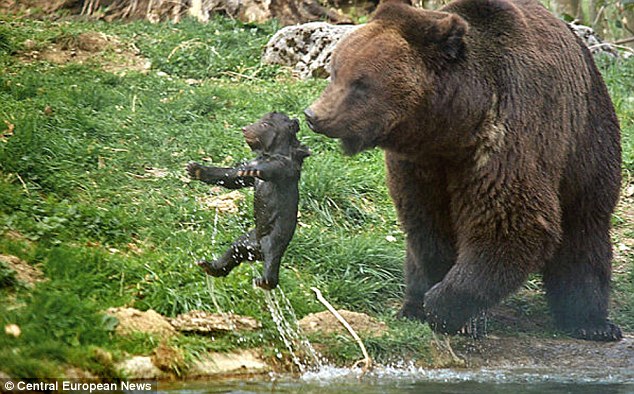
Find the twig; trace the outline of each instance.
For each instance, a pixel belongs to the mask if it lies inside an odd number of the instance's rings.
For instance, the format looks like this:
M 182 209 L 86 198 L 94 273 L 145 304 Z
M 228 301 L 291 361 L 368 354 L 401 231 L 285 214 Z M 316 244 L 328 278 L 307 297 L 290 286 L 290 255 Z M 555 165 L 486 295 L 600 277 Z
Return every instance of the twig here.
M 30 195 L 30 193 L 26 184 L 19 174 L 17 173 L 15 173 L 15 174 L 22 185 L 27 195 Z
M 626 46 L 613 44 L 607 43 L 600 43 L 602 44 L 597 44 L 589 46 L 588 49 L 593 50 L 591 49 L 600 48 L 606 46 L 609 48 L 614 48 L 622 50 L 628 52 L 634 53 L 634 49 L 631 48 Z
M 629 43 L 630 42 L 634 42 L 634 37 L 628 37 L 630 38 L 621 39 L 614 42 L 614 44 L 618 45 L 623 44 Z
M 245 74 L 232 71 L 225 71 L 220 73 L 224 75 L 240 78 L 244 78 L 253 81 L 259 81 L 260 79 L 254 76 L 247 75 Z
M 372 360 L 369 355 L 362 341 L 355 331 L 345 319 L 339 313 L 323 296 L 320 290 L 315 287 L 311 287 L 311 290 L 315 292 L 317 298 L 339 321 L 348 331 L 356 341 L 362 352 L 364 357 L 364 359 L 357 361 L 353 366 L 357 366 L 362 363 L 364 364 L 360 378 L 363 377 L 372 366 Z

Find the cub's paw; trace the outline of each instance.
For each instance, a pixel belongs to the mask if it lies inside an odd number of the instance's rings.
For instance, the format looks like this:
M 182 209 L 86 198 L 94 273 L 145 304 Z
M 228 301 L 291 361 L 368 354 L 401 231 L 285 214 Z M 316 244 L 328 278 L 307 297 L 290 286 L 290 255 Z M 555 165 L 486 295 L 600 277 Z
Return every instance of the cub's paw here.
M 586 327 L 578 328 L 572 331 L 571 336 L 580 339 L 587 340 L 609 342 L 622 340 L 622 333 L 620 327 L 610 321 L 606 321 L 605 324 L 591 327 Z
M 187 164 L 186 169 L 190 178 L 196 180 L 200 180 L 201 172 L 201 165 L 197 163 L 193 162 L 191 162 Z
M 211 262 L 204 260 L 200 260 L 195 263 L 204 270 L 208 275 L 216 277 L 223 277 L 228 275 L 230 271 L 226 267 L 219 264 L 215 261 Z
M 262 277 L 254 279 L 254 284 L 259 287 L 265 290 L 272 290 L 277 287 L 278 283 L 278 279 L 266 279 Z
M 262 174 L 260 170 L 255 170 L 249 169 L 247 170 L 241 170 L 237 172 L 238 176 L 245 177 L 261 177 Z

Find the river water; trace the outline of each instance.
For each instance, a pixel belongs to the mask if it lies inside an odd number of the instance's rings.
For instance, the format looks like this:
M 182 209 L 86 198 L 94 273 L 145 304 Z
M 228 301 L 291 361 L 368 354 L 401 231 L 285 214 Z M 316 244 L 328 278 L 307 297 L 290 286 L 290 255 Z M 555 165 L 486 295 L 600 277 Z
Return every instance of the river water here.
M 274 374 L 244 378 L 206 380 L 158 384 L 158 392 L 167 394 L 248 393 L 304 393 L 327 394 L 344 393 L 393 394 L 397 393 L 446 394 L 460 393 L 485 394 L 510 393 L 514 394 L 551 393 L 590 394 L 634 394 L 634 368 L 589 368 L 582 370 L 573 367 L 551 368 L 523 368 L 515 366 L 508 369 L 427 369 L 404 363 L 392 366 L 377 366 L 365 375 L 358 369 L 332 367 L 317 354 L 298 324 L 294 309 L 279 285 L 274 291 L 262 293 L 261 302 L 266 305 L 276 326 L 281 340 L 301 374 L 297 375 L 286 375 Z M 213 279 L 209 277 L 208 286 L 211 298 L 218 312 L 224 313 L 218 303 Z M 217 222 L 216 216 L 212 238 L 212 246 L 215 242 Z M 260 276 L 256 268 L 252 265 L 254 277 Z M 300 359 L 299 354 L 309 355 Z
M 510 393 L 514 394 L 551 393 L 590 394 L 634 394 L 634 371 L 566 371 L 518 369 L 506 370 L 469 370 L 425 369 L 414 367 L 380 367 L 360 378 L 360 371 L 326 366 L 315 372 L 307 372 L 298 377 L 272 375 L 267 377 L 202 381 L 159 385 L 159 393 L 178 394 L 234 393 L 238 394 L 257 393 L 309 393 L 322 394 L 347 393 L 390 394 L 394 393 L 449 394 L 457 393 L 484 394 Z

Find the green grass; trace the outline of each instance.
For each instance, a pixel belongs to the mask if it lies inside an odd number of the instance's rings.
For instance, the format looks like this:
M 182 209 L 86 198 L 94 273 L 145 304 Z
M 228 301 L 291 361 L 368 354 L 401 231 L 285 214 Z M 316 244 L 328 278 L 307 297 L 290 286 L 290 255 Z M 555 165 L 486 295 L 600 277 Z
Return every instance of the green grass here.
M 215 212 L 203 207 L 196 199 L 209 194 L 209 186 L 185 180 L 184 166 L 191 160 L 230 165 L 251 156 L 239 129 L 272 109 L 298 117 L 326 85 L 325 81 L 296 82 L 282 68 L 259 65 L 260 49 L 278 26 L 274 24 L 250 25 L 218 17 L 205 26 L 186 20 L 179 24 L 56 22 L 0 17 L 0 132 L 7 123 L 14 125 L 14 135 L 0 140 L 0 235 L 0 253 L 15 255 L 32 264 L 41 266 L 48 280 L 32 289 L 18 284 L 5 265 L 0 265 L 0 326 L 17 323 L 23 331 L 18 339 L 0 333 L 0 369 L 14 377 L 61 376 L 68 366 L 77 366 L 107 377 L 116 375 L 111 363 L 131 354 L 150 354 L 161 340 L 148 334 L 123 338 L 113 335 L 114 322 L 101 313 L 109 307 L 126 305 L 145 310 L 151 308 L 169 317 L 195 309 L 214 310 L 203 273 L 192 263 L 200 257 L 218 255 L 238 236 L 253 226 L 251 191 L 245 190 L 238 214 L 219 214 L 217 229 L 213 227 Z M 421 359 L 427 357 L 430 334 L 427 326 L 393 319 L 403 290 L 402 265 L 405 243 L 384 183 L 383 154 L 377 150 L 350 158 L 342 155 L 336 142 L 310 132 L 302 125 L 299 137 L 314 153 L 305 163 L 301 182 L 300 225 L 282 263 L 281 286 L 299 317 L 323 309 L 309 288 L 316 285 L 336 307 L 369 313 L 387 322 L 391 329 L 383 338 L 367 339 L 366 345 L 378 360 L 390 360 L 402 354 Z M 218 302 L 224 310 L 256 317 L 265 328 L 256 334 L 223 336 L 218 338 L 178 336 L 168 343 L 182 350 L 188 360 L 205 352 L 247 347 L 283 348 L 260 290 L 252 288 L 253 266 L 244 264 L 226 278 L 215 280 Z M 118 36 L 122 42 L 134 43 L 153 64 L 148 73 L 130 72 L 118 75 L 102 71 L 98 63 L 56 65 L 41 61 L 24 63 L 18 56 L 28 38 L 39 48 L 95 30 Z M 625 170 L 634 170 L 634 141 L 633 62 L 601 65 L 622 122 Z M 613 317 L 627 329 L 634 330 L 634 321 L 625 316 L 634 309 L 631 261 L 629 277 L 621 277 L 615 287 L 619 300 Z M 347 364 L 360 358 L 355 344 L 345 337 L 324 338 L 331 359 Z

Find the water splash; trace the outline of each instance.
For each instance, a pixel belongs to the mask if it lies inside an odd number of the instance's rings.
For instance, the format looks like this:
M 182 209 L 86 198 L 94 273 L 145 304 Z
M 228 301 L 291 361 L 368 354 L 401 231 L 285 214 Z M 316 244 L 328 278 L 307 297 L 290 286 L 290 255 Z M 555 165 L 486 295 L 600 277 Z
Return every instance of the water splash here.
M 223 315 L 224 314 L 217 300 L 216 294 L 215 283 L 215 278 L 209 275 L 206 275 L 206 280 L 207 288 L 215 308 L 217 312 Z M 219 210 L 216 206 L 215 211 L 211 241 L 212 259 L 215 260 L 215 255 L 213 252 L 215 249 L 216 239 L 218 228 L 217 230 L 218 222 L 218 216 Z
M 302 374 L 309 371 L 322 369 L 324 365 L 319 354 L 316 351 L 300 327 L 294 310 L 290 302 L 279 285 L 274 290 L 268 291 L 263 291 L 265 302 L 277 329 L 279 335 L 286 348 L 290 354 L 292 362 L 296 365 Z M 260 276 L 256 268 L 252 266 L 253 272 L 255 277 Z
M 206 283 L 208 292 L 210 295 L 213 304 L 216 311 L 221 314 L 224 314 L 217 300 L 216 293 L 215 285 L 215 281 L 213 277 L 209 275 L 206 275 Z
M 293 362 L 299 369 L 301 373 L 319 370 L 324 367 L 321 357 L 316 351 L 308 339 L 299 326 L 297 317 L 291 303 L 284 293 L 280 285 L 272 291 L 263 291 L 264 295 L 264 300 L 275 324 L 280 337 L 286 348 L 290 354 Z M 234 323 L 229 314 L 224 312 L 221 308 L 217 298 L 218 292 L 215 285 L 215 280 L 212 276 L 206 275 L 206 281 L 207 289 L 215 309 L 219 313 L 223 316 L 231 328 L 235 328 Z M 219 211 L 216 206 L 211 239 L 212 259 L 216 259 L 214 253 L 218 229 L 218 217 Z M 256 267 L 251 265 L 253 271 L 254 277 L 259 277 Z
M 289 300 L 285 295 L 280 285 L 279 287 L 278 285 L 277 290 L 281 296 L 284 306 L 286 312 L 294 323 L 295 333 L 296 331 L 296 337 L 300 340 L 300 344 L 303 349 L 305 353 L 310 359 L 312 365 L 317 368 L 322 368 L 323 366 L 322 358 L 320 354 L 316 352 L 316 351 L 308 339 L 299 325 L 299 323 L 293 307 Z
M 215 309 L 224 319 L 231 330 L 235 330 L 236 328 L 234 320 L 229 313 L 223 311 L 218 301 L 217 296 L 218 293 L 216 289 L 215 282 L 216 278 L 206 274 L 206 281 L 207 289 Z M 218 218 L 219 210 L 216 206 L 215 211 L 211 240 L 212 260 L 216 260 L 216 256 L 214 252 L 216 243 L 216 239 L 218 230 Z

